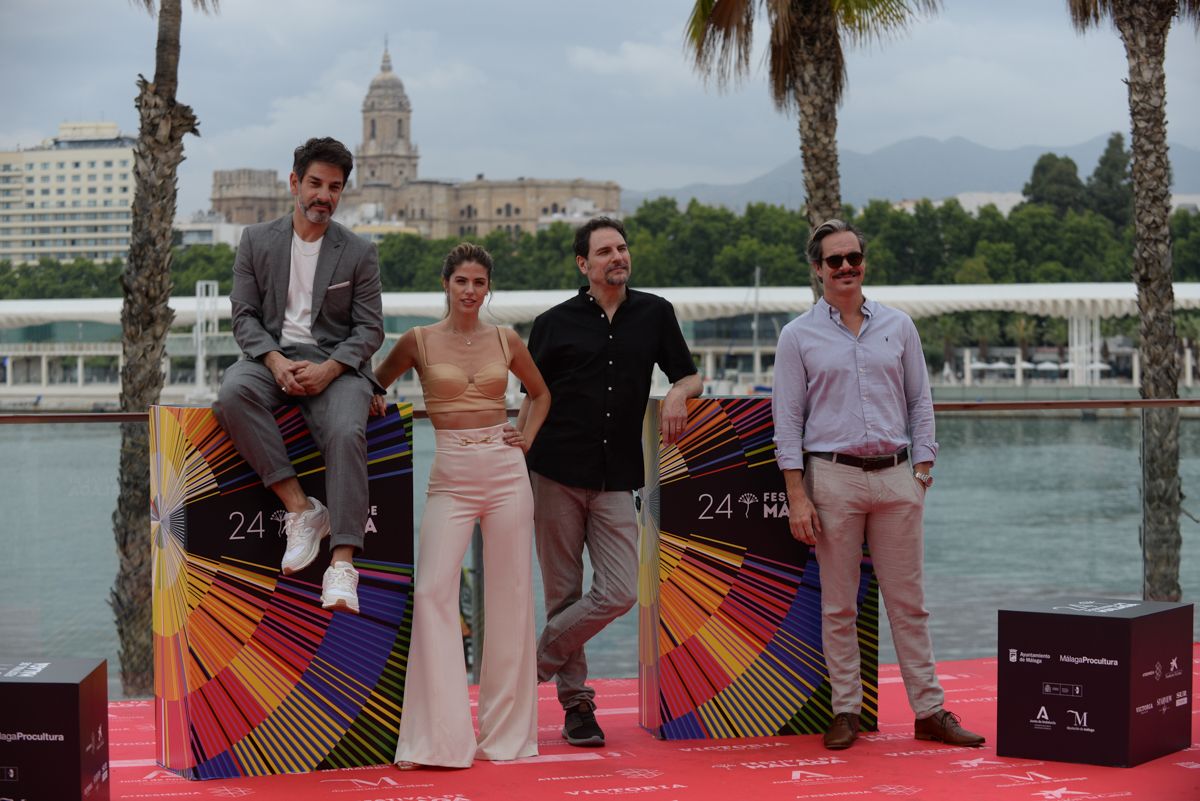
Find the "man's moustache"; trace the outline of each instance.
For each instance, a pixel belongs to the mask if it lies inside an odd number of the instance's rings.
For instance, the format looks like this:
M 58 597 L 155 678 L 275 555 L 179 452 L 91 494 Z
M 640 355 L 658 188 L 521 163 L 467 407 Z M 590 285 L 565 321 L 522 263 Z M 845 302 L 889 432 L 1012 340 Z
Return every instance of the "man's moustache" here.
M 847 277 L 857 277 L 862 273 L 857 269 L 853 269 L 851 270 L 845 270 L 834 273 L 832 277 L 836 280 Z

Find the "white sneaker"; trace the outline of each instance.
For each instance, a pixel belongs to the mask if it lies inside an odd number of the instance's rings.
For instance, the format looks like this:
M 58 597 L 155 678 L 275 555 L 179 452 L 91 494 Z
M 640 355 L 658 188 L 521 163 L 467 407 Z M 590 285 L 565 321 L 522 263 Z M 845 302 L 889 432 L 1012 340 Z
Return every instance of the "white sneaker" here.
M 351 563 L 338 561 L 332 564 L 324 573 L 321 599 L 323 608 L 329 610 L 338 610 L 351 612 L 355 614 L 359 613 L 359 606 L 357 594 L 358 573 Z
M 330 535 L 330 524 L 328 510 L 318 499 L 311 497 L 307 498 L 314 508 L 301 513 L 284 513 L 284 529 L 287 536 L 287 547 L 282 559 L 281 570 L 287 576 L 302 570 L 314 561 L 320 549 L 320 541 Z

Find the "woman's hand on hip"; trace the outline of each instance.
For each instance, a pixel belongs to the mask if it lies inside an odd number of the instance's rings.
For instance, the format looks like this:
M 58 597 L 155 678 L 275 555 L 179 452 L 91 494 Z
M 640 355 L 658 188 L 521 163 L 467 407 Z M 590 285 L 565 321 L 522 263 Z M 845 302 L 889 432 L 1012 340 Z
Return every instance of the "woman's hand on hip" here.
M 505 444 L 510 446 L 519 447 L 523 452 L 527 452 L 528 446 L 521 431 L 510 424 L 503 429 L 503 440 Z

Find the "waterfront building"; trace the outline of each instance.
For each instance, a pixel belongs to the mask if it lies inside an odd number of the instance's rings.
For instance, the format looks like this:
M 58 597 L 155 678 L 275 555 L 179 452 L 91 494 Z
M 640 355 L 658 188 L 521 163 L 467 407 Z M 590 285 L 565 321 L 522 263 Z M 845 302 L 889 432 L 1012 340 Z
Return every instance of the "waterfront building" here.
M 59 125 L 58 135 L 30 148 L 0 152 L 0 260 L 18 264 L 36 263 L 42 257 L 66 262 L 78 258 L 96 261 L 124 259 L 128 250 L 134 193 L 133 158 L 134 137 L 120 133 L 117 124 L 109 122 L 70 122 Z
M 1068 340 L 1065 346 L 1027 350 L 993 347 L 986 363 L 972 347 L 957 350 L 939 371 L 944 344 L 925 340 L 926 354 L 939 354 L 931 376 L 936 400 L 1036 400 L 1074 398 L 1108 399 L 1137 397 L 1142 356 L 1129 341 L 1101 337 L 1100 320 L 1137 314 L 1136 287 L 1130 282 L 1078 284 L 942 285 L 873 286 L 871 297 L 918 319 L 962 311 L 1006 311 L 1068 320 Z M 80 401 L 114 404 L 119 390 L 121 298 L 0 301 L 0 406 Z M 813 304 L 810 287 L 775 287 L 760 296 L 752 287 L 695 287 L 647 288 L 671 301 L 694 359 L 706 381 L 705 394 L 736 394 L 765 391 L 772 383 L 775 346 L 781 326 Z M 164 367 L 168 377 L 164 397 L 168 403 L 215 389 L 222 369 L 241 353 L 227 327 L 231 308 L 227 297 L 202 300 L 197 297 L 172 297 L 176 333 L 168 335 Z M 382 360 L 393 341 L 411 326 L 439 320 L 444 312 L 444 292 L 386 292 L 382 299 L 388 341 L 375 357 Z M 574 294 L 574 290 L 509 290 L 492 297 L 483 313 L 488 321 L 516 327 L 522 333 L 537 315 Z M 1192 347 L 1183 350 L 1180 384 L 1184 396 L 1200 395 L 1200 373 Z M 1200 283 L 1175 283 L 1174 300 L 1176 309 L 1200 310 Z M 421 397 L 415 374 L 409 373 L 392 386 L 392 397 Z M 194 329 L 199 312 L 207 307 L 214 327 L 199 350 Z M 654 392 L 665 393 L 669 382 L 656 370 Z M 509 401 L 519 403 L 514 380 Z
M 214 171 L 211 199 L 212 210 L 227 223 L 243 225 L 259 223 L 277 218 L 289 212 L 292 206 L 292 198 L 286 181 L 280 179 L 277 171 L 268 169 L 241 168 Z
M 422 178 L 419 174 L 419 149 L 411 139 L 413 108 L 400 77 L 393 71 L 390 56 L 385 48 L 379 73 L 371 81 L 362 106 L 362 140 L 356 149 L 351 185 L 343 194 L 337 216 L 352 229 L 378 232 L 381 225 L 431 238 L 485 235 L 496 229 L 514 234 L 533 233 L 558 221 L 577 225 L 598 214 L 619 215 L 621 187 L 615 182 L 582 179 L 546 179 L 522 176 L 506 180 L 492 180 L 479 173 L 469 181 Z M 292 206 L 287 184 L 275 171 L 243 168 L 214 171 L 212 208 L 230 223 L 252 224 L 283 215 Z
M 195 213 L 186 221 L 177 219 L 173 227 L 175 232 L 175 242 L 181 247 L 188 247 L 194 245 L 211 245 L 224 244 L 237 248 L 244 225 L 226 222 L 224 218 L 212 211 Z

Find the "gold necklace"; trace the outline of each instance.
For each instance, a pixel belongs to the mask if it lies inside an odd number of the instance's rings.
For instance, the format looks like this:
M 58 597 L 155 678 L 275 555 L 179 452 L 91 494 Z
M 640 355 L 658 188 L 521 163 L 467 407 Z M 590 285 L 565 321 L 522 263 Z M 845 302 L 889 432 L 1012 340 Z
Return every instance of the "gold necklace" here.
M 472 346 L 472 339 L 462 332 L 451 326 L 451 332 L 458 336 L 464 341 L 467 346 Z

